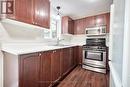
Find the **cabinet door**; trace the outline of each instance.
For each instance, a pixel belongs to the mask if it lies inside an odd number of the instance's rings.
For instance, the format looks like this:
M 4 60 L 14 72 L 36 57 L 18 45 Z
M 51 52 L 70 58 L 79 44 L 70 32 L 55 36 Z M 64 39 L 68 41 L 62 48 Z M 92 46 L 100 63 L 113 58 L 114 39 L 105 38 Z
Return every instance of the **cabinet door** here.
M 50 4 L 49 0 L 34 0 L 35 5 L 34 3 L 35 14 L 34 19 L 35 20 L 34 23 L 35 24 L 45 28 L 49 28 L 50 24 Z
M 69 52 L 69 56 L 68 54 L 69 60 L 69 70 L 73 68 L 74 64 L 73 52 L 73 48 L 68 48 Z
M 15 0 L 15 19 L 19 21 L 22 21 L 23 22 L 32 24 L 33 20 L 33 0 Z
M 62 34 L 67 34 L 68 32 L 68 16 L 64 16 L 63 18 L 62 16 Z
M 78 56 L 78 47 L 74 47 L 73 50 L 73 66 L 75 66 L 79 63 L 77 62 Z
M 19 66 L 20 70 L 19 68 L 20 71 L 19 72 L 19 81 L 20 79 L 19 83 L 19 87 L 39 87 L 39 71 L 40 61 L 40 57 L 38 53 L 33 53 L 35 54 L 29 54 L 20 56 L 19 63 L 20 68 Z
M 62 33 L 65 34 L 74 34 L 74 22 L 70 17 L 66 16 L 62 17 Z
M 83 48 L 84 47 L 80 46 L 78 48 L 78 60 L 77 58 L 78 64 L 82 64 L 83 54 Z
M 71 51 L 67 48 L 63 49 L 62 51 L 61 64 L 61 68 L 62 66 L 61 71 L 62 75 L 65 75 L 69 70 L 71 66 L 70 52 Z
M 86 24 L 86 28 L 89 27 L 95 27 L 96 25 L 95 20 L 95 16 L 90 16 L 92 17 L 87 17 L 85 22 Z
M 74 34 L 74 21 L 73 20 L 69 18 L 68 23 L 68 33 L 70 34 Z
M 69 68 L 68 63 L 68 54 L 69 54 L 67 49 L 63 49 L 63 53 L 62 62 L 62 74 L 65 74 L 68 70 L 68 66 Z
M 49 86 L 51 83 L 51 53 L 53 52 L 49 51 L 47 52 L 45 52 L 41 54 L 41 60 L 40 73 L 40 87 L 49 87 Z
M 107 25 L 106 24 L 106 15 L 104 14 L 99 15 L 95 16 L 95 21 L 97 26 Z
M 107 33 L 109 33 L 110 20 L 110 13 L 106 13 L 104 14 L 103 14 L 95 16 L 96 20 L 95 18 L 96 24 L 97 26 L 106 25 L 107 29 Z
M 50 78 L 52 78 L 52 82 L 53 82 L 57 81 L 60 77 L 60 52 L 61 54 L 60 50 L 56 50 L 52 52 L 51 59 L 51 73 L 52 77 Z
M 74 29 L 75 34 L 85 34 L 85 30 L 87 26 L 85 26 L 86 24 L 87 23 L 85 18 L 83 19 L 79 19 L 74 21 L 74 27 L 75 31 Z

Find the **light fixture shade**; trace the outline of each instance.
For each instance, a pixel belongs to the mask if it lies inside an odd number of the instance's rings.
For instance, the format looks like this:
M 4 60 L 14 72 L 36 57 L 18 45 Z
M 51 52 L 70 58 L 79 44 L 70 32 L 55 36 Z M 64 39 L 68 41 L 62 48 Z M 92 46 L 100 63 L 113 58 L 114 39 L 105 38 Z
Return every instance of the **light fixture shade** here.
M 56 20 L 60 20 L 61 18 L 62 17 L 58 14 L 57 13 Z
M 60 12 L 59 11 L 61 7 L 59 6 L 56 7 L 58 14 L 57 12 L 56 20 L 60 20 L 61 19 Z

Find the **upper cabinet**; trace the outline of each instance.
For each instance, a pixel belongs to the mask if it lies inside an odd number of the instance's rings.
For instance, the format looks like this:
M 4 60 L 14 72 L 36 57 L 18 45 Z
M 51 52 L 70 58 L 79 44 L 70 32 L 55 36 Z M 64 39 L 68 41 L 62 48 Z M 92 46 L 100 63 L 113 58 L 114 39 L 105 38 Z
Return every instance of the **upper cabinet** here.
M 12 16 L 8 16 L 8 18 L 15 19 L 15 20 L 31 24 L 46 28 L 49 28 L 50 26 L 50 1 L 48 0 L 15 0 L 14 3 L 15 1 L 14 15 Z
M 62 18 L 62 34 L 74 34 L 74 22 L 70 17 L 66 16 L 65 16 L 63 17 Z
M 106 25 L 107 29 L 107 31 L 106 29 L 107 33 L 109 33 L 110 21 L 110 13 L 104 13 L 106 14 L 95 15 L 97 16 L 92 16 L 80 19 L 74 20 L 74 34 L 85 34 L 85 29 L 89 27 L 93 27 L 98 26 Z
M 107 14 L 103 14 L 95 16 L 95 21 L 96 19 L 95 23 L 96 21 L 96 26 L 106 25 L 107 29 L 107 31 L 106 29 L 107 33 L 109 33 L 110 23 L 110 13 L 105 13 Z
M 49 28 L 50 24 L 50 4 L 49 0 L 34 0 L 34 10 L 35 8 L 34 13 L 34 24 L 38 25 L 42 27 Z
M 33 23 L 33 12 L 34 14 L 33 7 L 33 0 L 15 0 L 15 13 L 14 18 L 19 21 L 27 23 L 31 23 L 29 24 Z

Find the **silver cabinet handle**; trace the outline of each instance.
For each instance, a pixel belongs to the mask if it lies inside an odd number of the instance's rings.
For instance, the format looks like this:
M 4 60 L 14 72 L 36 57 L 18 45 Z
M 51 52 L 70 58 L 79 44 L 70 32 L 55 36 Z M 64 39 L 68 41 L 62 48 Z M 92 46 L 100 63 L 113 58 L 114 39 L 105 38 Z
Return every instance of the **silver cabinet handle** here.
M 39 53 L 39 56 L 41 56 L 41 53 Z
M 55 53 L 57 51 L 55 50 L 52 52 Z
M 35 24 L 34 20 L 33 23 L 34 24 Z

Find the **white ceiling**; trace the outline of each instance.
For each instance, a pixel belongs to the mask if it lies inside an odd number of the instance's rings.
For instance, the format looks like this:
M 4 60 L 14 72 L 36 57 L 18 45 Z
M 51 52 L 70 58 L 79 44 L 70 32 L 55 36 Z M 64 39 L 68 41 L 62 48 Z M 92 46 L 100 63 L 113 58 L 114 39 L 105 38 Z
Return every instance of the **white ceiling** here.
M 110 5 L 111 5 L 113 0 L 49 0 L 51 1 L 51 5 L 55 8 L 58 6 L 62 6 L 61 7 L 60 11 L 62 15 L 66 15 L 71 17 L 73 19 L 77 19 L 82 18 L 88 16 L 90 16 L 98 14 L 105 13 L 110 11 Z

